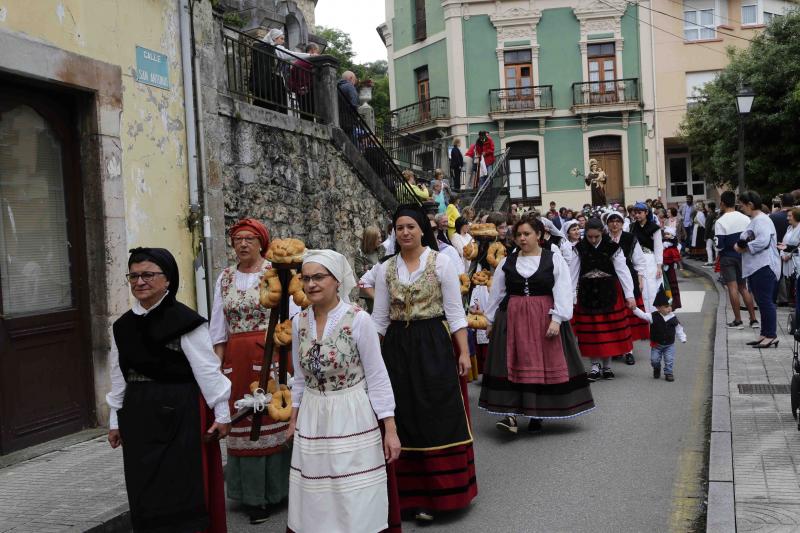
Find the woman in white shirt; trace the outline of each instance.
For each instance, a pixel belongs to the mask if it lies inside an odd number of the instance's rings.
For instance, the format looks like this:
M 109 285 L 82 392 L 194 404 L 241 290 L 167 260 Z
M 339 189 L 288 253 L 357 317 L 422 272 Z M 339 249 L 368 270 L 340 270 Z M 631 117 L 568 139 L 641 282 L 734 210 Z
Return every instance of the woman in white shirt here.
M 464 248 L 473 241 L 473 237 L 469 233 L 469 229 L 470 225 L 464 217 L 458 217 L 455 222 L 455 232 L 451 238 L 451 241 L 454 249 L 455 249 L 464 265 L 464 272 L 469 271 L 471 260 L 464 257 Z
M 540 246 L 539 242 L 545 231 L 542 221 L 531 215 L 526 215 L 512 227 L 518 250 L 502 260 L 495 271 L 486 314 L 490 327 L 488 331 L 490 343 L 479 403 L 480 407 L 496 414 L 505 415 L 495 424 L 499 429 L 516 434 L 518 430 L 516 415 L 530 416 L 528 431 L 539 431 L 543 419 L 571 418 L 592 410 L 594 404 L 585 370 L 569 325 L 573 309 L 573 296 L 569 267 L 560 254 Z
M 414 512 L 417 521 L 430 522 L 436 512 L 456 510 L 467 506 L 477 493 L 465 377 L 470 369 L 470 357 L 467 343 L 466 322 L 457 270 L 448 258 L 439 252 L 429 220 L 419 205 L 401 205 L 393 217 L 398 253 L 378 266 L 375 278 L 375 302 L 372 316 L 379 334 L 384 336 L 382 351 L 395 396 L 398 433 L 403 450 L 397 463 L 401 510 Z M 459 350 L 456 357 L 450 332 Z M 445 494 L 441 487 L 449 487 Z
M 389 520 L 390 500 L 397 504 L 396 485 L 393 498 L 388 494 L 386 462 L 393 463 L 401 452 L 394 417 L 395 404 L 391 384 L 381 354 L 379 338 L 368 313 L 349 302 L 349 294 L 356 284 L 351 267 L 344 256 L 332 250 L 312 250 L 304 257 L 301 278 L 311 306 L 294 317 L 292 324 L 292 354 L 295 377 L 292 392 L 292 413 L 288 433 L 294 440 L 290 480 L 288 528 L 292 532 L 371 533 L 386 530 L 392 522 L 399 525 L 400 515 L 397 507 L 393 520 Z M 385 438 L 381 440 L 381 425 L 385 430 Z
M 150 530 L 155 527 L 170 531 L 225 531 L 225 503 L 221 456 L 217 438 L 226 436 L 231 425 L 228 406 L 231 384 L 220 372 L 220 361 L 214 354 L 204 318 L 175 299 L 175 295 L 180 284 L 177 262 L 169 251 L 159 248 L 135 248 L 128 261 L 130 289 L 136 300 L 132 308 L 113 324 L 113 345 L 110 359 L 112 388 L 106 399 L 110 409 L 108 441 L 114 449 L 122 444 L 125 478 L 133 530 Z

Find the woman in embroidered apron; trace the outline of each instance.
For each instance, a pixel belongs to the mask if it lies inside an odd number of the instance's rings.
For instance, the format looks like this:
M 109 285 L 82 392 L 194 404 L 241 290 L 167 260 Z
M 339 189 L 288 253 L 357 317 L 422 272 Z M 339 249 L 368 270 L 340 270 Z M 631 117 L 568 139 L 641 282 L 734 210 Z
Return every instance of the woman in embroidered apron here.
M 593 409 L 594 404 L 585 370 L 569 322 L 573 309 L 573 294 L 568 264 L 561 255 L 541 246 L 539 242 L 545 230 L 543 223 L 532 215 L 525 215 L 512 227 L 518 250 L 500 262 L 495 272 L 486 315 L 490 323 L 490 347 L 478 406 L 492 413 L 506 415 L 495 425 L 500 429 L 516 434 L 518 430 L 516 415 L 530 416 L 528 431 L 539 431 L 542 419 L 572 418 Z
M 269 234 L 266 227 L 257 220 L 248 218 L 240 221 L 232 227 L 229 233 L 238 258 L 238 265 L 224 269 L 217 281 L 210 325 L 210 331 L 215 350 L 222 361 L 223 373 L 232 381 L 231 412 L 235 411 L 232 403 L 250 393 L 249 385 L 259 379 L 263 357 L 264 333 L 268 326 L 269 310 L 259 304 L 259 283 L 264 273 L 272 265 L 264 259 L 269 243 Z M 288 496 L 288 483 L 291 452 L 285 445 L 288 423 L 274 421 L 267 415 L 263 415 L 259 441 L 250 441 L 251 417 L 246 417 L 233 427 L 227 445 L 226 481 L 228 497 L 244 504 L 253 524 L 265 522 L 270 513 L 270 507 L 278 504 Z
M 110 358 L 112 388 L 106 398 L 110 411 L 108 441 L 114 449 L 122 444 L 125 478 L 133 531 L 152 531 L 225 533 L 226 529 L 224 486 L 220 448 L 216 437 L 225 437 L 230 427 L 228 400 L 232 384 L 220 372 L 220 361 L 214 354 L 205 319 L 175 299 L 180 282 L 177 263 L 169 250 L 158 248 L 135 248 L 128 261 L 130 289 L 137 302 L 113 324 L 113 347 Z
M 466 330 L 467 325 L 456 268 L 446 256 L 435 251 L 437 246 L 429 221 L 419 206 L 405 205 L 399 207 L 393 219 L 399 253 L 380 264 L 376 273 L 375 303 L 372 317 L 380 334 L 385 335 L 382 347 L 383 357 L 391 380 L 397 406 L 395 410 L 399 437 L 403 447 L 397 465 L 401 509 L 415 512 L 417 521 L 431 521 L 435 512 L 465 508 L 477 493 L 471 430 L 465 406 L 468 399 L 461 393 L 460 376 L 465 377 L 470 369 Z M 448 326 L 461 352 L 455 356 Z
M 634 297 L 638 308 L 644 311 L 645 307 L 640 287 L 640 277 L 644 277 L 647 265 L 642 249 L 635 237 L 630 233 L 623 230 L 624 220 L 620 213 L 613 211 L 606 218 L 606 223 L 610 239 L 619 245 L 625 257 L 625 261 L 632 278 Z M 628 323 L 631 333 L 631 341 L 646 340 L 650 338 L 649 326 L 647 322 L 634 315 L 632 310 L 628 309 Z M 625 363 L 629 365 L 636 364 L 633 352 L 625 353 Z M 622 290 L 618 284 L 618 290 Z
M 356 285 L 352 270 L 344 256 L 331 250 L 312 250 L 303 258 L 302 281 L 311 306 L 294 317 L 292 324 L 292 355 L 296 372 L 292 394 L 292 416 L 288 432 L 294 440 L 291 468 L 288 527 L 292 532 L 367 533 L 400 529 L 399 507 L 390 518 L 390 491 L 397 506 L 396 485 L 387 490 L 387 462 L 393 463 L 401 452 L 394 419 L 395 404 L 390 380 L 380 352 L 379 338 L 369 315 L 348 300 L 350 292 Z M 382 442 L 379 419 L 385 429 L 385 437 Z
M 646 313 L 650 314 L 656 310 L 653 304 L 655 297 L 662 282 L 663 252 L 663 245 L 661 231 L 657 224 L 651 220 L 649 209 L 643 202 L 637 202 L 633 207 L 634 222 L 631 227 L 631 232 L 636 238 L 645 254 L 646 270 L 643 279 L 642 293 Z
M 620 246 L 603 233 L 603 224 L 598 218 L 592 218 L 587 223 L 584 237 L 575 248 L 576 254 L 570 266 L 573 287 L 577 294 L 577 301 L 572 322 L 582 356 L 591 359 L 592 367 L 589 376 L 590 381 L 615 378 L 610 366 L 610 358 L 631 352 L 633 348 L 626 307 L 631 310 L 635 307 L 632 279 Z

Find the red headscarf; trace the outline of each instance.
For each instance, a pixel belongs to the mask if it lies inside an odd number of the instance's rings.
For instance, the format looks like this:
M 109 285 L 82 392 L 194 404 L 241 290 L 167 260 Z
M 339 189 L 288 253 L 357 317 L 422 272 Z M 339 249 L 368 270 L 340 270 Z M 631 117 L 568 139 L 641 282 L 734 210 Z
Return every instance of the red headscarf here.
M 229 234 L 231 238 L 237 233 L 244 230 L 248 230 L 254 233 L 258 238 L 261 244 L 261 256 L 265 258 L 270 242 L 270 237 L 268 229 L 258 220 L 251 218 L 246 218 L 241 220 L 231 227 Z

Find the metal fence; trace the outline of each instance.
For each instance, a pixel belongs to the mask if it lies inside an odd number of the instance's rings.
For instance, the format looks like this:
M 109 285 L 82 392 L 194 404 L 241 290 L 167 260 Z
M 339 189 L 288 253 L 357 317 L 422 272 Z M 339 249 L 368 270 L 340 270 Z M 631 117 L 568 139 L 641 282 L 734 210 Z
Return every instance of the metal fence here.
M 441 119 L 446 119 L 450 117 L 449 104 L 449 97 L 433 97 L 402 107 L 389 111 L 389 118 L 388 122 L 393 129 L 402 129 L 409 128 L 436 120 Z
M 599 81 L 594 81 L 573 83 L 573 105 L 578 106 L 620 104 L 636 104 L 640 103 L 638 79 L 634 78 L 629 78 L 625 79 L 619 79 Z
M 226 59 L 227 87 L 229 92 L 254 104 L 275 111 L 300 117 L 307 120 L 313 120 L 317 118 L 314 107 L 313 82 L 313 66 L 303 59 L 235 30 L 225 27 L 222 36 Z
M 387 188 L 394 193 L 399 204 L 416 204 L 421 205 L 422 201 L 414 193 L 405 181 L 399 168 L 370 128 L 341 92 L 337 91 L 338 99 L 340 127 L 348 136 L 353 144 L 359 151 Z
M 477 212 L 482 211 L 496 211 L 505 212 L 509 210 L 510 199 L 508 173 L 508 157 L 511 149 L 507 149 L 497 156 L 493 165 L 492 171 L 484 182 L 479 188 L 476 194 L 470 204 Z
M 506 112 L 533 111 L 549 109 L 553 109 L 552 85 L 544 85 L 540 86 L 525 86 L 516 88 L 494 89 L 489 91 L 490 105 L 490 112 Z

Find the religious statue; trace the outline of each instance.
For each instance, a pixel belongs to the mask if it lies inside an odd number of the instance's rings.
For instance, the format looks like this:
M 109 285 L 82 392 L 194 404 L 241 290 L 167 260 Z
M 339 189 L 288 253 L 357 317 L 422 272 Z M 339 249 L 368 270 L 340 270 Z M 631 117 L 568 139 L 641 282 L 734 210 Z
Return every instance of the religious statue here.
M 585 179 L 585 184 L 591 187 L 591 203 L 593 207 L 600 206 L 606 206 L 607 204 L 605 189 L 607 180 L 606 174 L 598 164 L 596 159 L 589 159 L 589 172 Z

